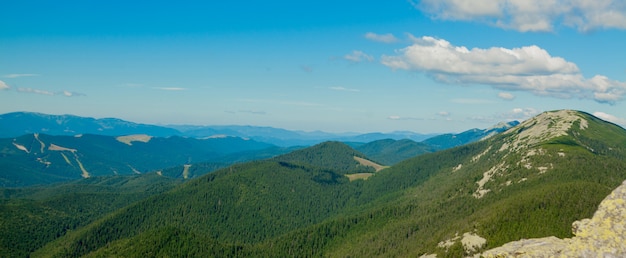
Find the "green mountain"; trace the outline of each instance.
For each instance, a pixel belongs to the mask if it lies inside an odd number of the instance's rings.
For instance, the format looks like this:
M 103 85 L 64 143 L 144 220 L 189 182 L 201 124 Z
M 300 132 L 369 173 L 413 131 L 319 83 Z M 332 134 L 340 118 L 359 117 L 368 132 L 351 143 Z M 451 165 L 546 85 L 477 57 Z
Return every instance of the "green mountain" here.
M 420 143 L 407 139 L 399 140 L 387 139 L 379 140 L 356 146 L 354 148 L 374 160 L 386 165 L 393 165 L 401 161 L 423 154 L 433 152 L 436 150 L 432 147 L 424 143 Z
M 603 199 L 626 178 L 626 131 L 621 127 L 605 122 L 586 113 L 568 110 L 560 110 L 541 114 L 488 139 L 442 151 L 424 154 L 398 163 L 373 175 L 366 180 L 349 181 L 345 175 L 354 168 L 354 159 L 359 153 L 339 143 L 326 143 L 272 159 L 239 164 L 203 176 L 180 185 L 170 191 L 136 202 L 65 234 L 33 253 L 31 257 L 50 256 L 120 256 L 124 257 L 205 256 L 294 257 L 325 256 L 337 257 L 390 256 L 406 257 L 436 254 L 440 257 L 460 257 L 524 238 L 555 236 L 561 238 L 572 236 L 571 225 L 574 221 L 590 217 Z
M 365 155 L 351 148 L 346 144 L 338 142 L 324 142 L 308 148 L 297 150 L 287 154 L 275 157 L 274 160 L 296 164 L 305 164 L 311 166 L 336 172 L 342 174 L 348 174 L 368 172 L 375 172 L 375 168 L 373 167 L 363 165 L 355 158 L 368 159 Z
M 334 216 L 347 207 L 359 184 L 350 182 L 343 174 L 330 170 L 312 166 L 304 162 L 292 163 L 288 161 L 293 155 L 278 158 L 235 165 L 206 175 L 164 194 L 151 197 L 113 213 L 105 218 L 64 236 L 34 255 L 58 254 L 62 256 L 84 255 L 97 250 L 97 255 L 112 256 L 173 255 L 178 250 L 188 255 L 211 256 L 231 255 L 265 241 L 298 229 L 319 223 L 325 219 Z M 311 147 L 314 149 L 323 149 L 325 155 L 342 156 L 344 150 L 338 142 Z M 155 249 L 143 241 L 157 241 L 163 249 Z M 189 241 L 189 249 L 181 250 L 177 246 Z M 345 156 L 350 160 L 354 161 L 354 156 Z
M 41 134 L 30 134 L 14 138 L 8 138 L 0 139 L 0 166 L 4 172 L 0 176 L 0 186 L 21 186 L 66 181 L 94 176 L 117 175 L 124 175 L 144 173 L 183 164 L 190 164 L 194 162 L 212 162 L 221 164 L 216 167 L 223 167 L 233 162 L 226 157 L 238 152 L 259 151 L 273 147 L 272 145 L 234 137 L 200 139 L 177 137 L 169 137 L 165 138 L 142 135 L 118 136 L 118 137 L 98 135 L 56 136 Z
M 121 176 L 99 177 L 78 180 L 66 183 L 46 186 L 1 189 L 0 202 L 0 228 L 0 257 L 25 257 L 37 249 L 70 231 L 80 228 L 113 211 L 153 195 L 165 192 L 182 181 L 153 174 Z

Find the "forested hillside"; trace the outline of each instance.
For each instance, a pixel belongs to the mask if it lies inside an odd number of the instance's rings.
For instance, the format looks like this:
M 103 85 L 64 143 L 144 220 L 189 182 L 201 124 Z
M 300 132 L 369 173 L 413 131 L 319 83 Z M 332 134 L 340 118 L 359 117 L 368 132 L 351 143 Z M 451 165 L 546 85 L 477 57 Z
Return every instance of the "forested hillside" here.
M 436 150 L 429 145 L 422 143 L 420 143 L 407 139 L 400 140 L 386 139 L 371 142 L 364 144 L 355 147 L 355 150 L 359 151 L 372 159 L 385 165 L 393 165 L 401 161 L 423 154 L 433 152 Z
M 63 256 L 122 257 L 203 256 L 295 257 L 326 256 L 338 257 L 391 256 L 404 257 L 435 253 L 439 257 L 460 257 L 498 246 L 510 241 L 547 236 L 570 237 L 572 221 L 591 217 L 601 200 L 626 178 L 626 130 L 582 112 L 562 110 L 542 114 L 489 139 L 442 151 L 424 154 L 398 163 L 373 175 L 366 180 L 349 181 L 345 175 L 362 169 L 353 157 L 368 158 L 342 143 L 328 142 L 271 159 L 233 165 L 182 184 L 167 192 L 136 202 L 65 234 L 33 253 L 32 257 Z M 17 192 L 6 192 L 15 197 Z
M 274 160 L 298 164 L 305 164 L 320 168 L 334 171 L 338 173 L 345 174 L 368 172 L 373 172 L 376 170 L 372 167 L 362 165 L 353 158 L 355 157 L 368 159 L 365 155 L 351 148 L 346 144 L 338 142 L 326 142 L 305 149 L 297 150 L 287 154 L 275 157 Z
M 106 214 L 153 195 L 165 192 L 182 181 L 152 174 L 140 175 L 101 177 L 84 179 L 56 185 L 21 188 L 1 188 L 0 205 L 0 233 L 0 257 L 25 257 L 47 243 L 71 231 L 87 225 Z

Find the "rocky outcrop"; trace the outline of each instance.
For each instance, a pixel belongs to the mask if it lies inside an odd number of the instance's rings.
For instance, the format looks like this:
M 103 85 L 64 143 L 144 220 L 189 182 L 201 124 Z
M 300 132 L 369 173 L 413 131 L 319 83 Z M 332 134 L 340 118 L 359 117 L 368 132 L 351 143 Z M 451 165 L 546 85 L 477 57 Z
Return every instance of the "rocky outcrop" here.
M 554 237 L 550 237 L 534 239 L 526 239 L 505 244 L 505 245 L 484 252 L 479 256 L 486 257 L 626 257 L 626 181 L 625 181 L 602 201 L 594 215 L 591 219 L 584 219 L 573 223 L 572 228 L 575 237 L 568 239 L 561 239 Z

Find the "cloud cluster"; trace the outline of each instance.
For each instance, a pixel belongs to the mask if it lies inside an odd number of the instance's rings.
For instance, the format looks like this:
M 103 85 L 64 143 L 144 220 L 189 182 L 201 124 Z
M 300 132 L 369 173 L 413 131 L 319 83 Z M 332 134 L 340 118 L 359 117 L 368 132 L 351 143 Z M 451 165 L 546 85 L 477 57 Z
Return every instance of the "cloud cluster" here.
M 623 99 L 626 94 L 626 83 L 613 80 L 601 75 L 597 75 L 589 79 L 584 78 L 577 65 L 562 58 L 551 56 L 546 50 L 534 45 L 511 49 L 496 47 L 486 49 L 476 48 L 471 49 L 461 46 L 455 46 L 445 40 L 425 36 L 420 38 L 414 38 L 413 45 L 396 51 L 397 55 L 391 56 L 382 56 L 381 63 L 391 68 L 423 72 L 430 75 L 436 80 L 447 83 L 472 84 L 485 84 L 501 90 L 510 91 L 527 91 L 540 96 L 548 96 L 567 99 L 575 97 L 594 100 L 601 103 L 614 103 Z M 499 96 L 505 98 L 510 96 L 506 95 Z
M 32 93 L 36 94 L 53 96 L 56 94 L 54 93 L 49 91 L 36 89 L 30 88 L 18 88 L 16 89 L 18 92 L 27 93 Z
M 24 88 L 20 87 L 15 89 L 18 90 L 16 91 L 23 93 L 30 93 L 42 95 L 53 96 L 62 96 L 69 97 L 80 96 L 84 96 L 86 95 L 81 93 L 68 91 L 67 90 L 52 92 L 50 91 L 31 88 Z
M 361 62 L 366 61 L 370 62 L 374 60 L 375 59 L 371 56 L 363 52 L 358 50 L 351 51 L 353 52 L 344 56 L 344 59 L 353 62 Z
M 153 89 L 161 90 L 166 91 L 182 91 L 186 90 L 186 88 L 178 87 L 153 87 Z
M 6 83 L 0 80 L 0 90 L 6 90 L 10 88 Z
M 391 120 L 395 120 L 399 121 L 404 120 L 424 120 L 424 119 L 416 117 L 407 117 L 396 115 L 392 115 L 387 117 L 387 119 Z
M 501 118 L 508 120 L 515 120 L 522 121 L 530 118 L 540 113 L 541 112 L 536 109 L 532 108 L 515 108 L 510 111 L 501 115 Z
M 14 78 L 27 77 L 40 76 L 37 74 L 7 74 L 2 77 L 7 78 Z
M 602 112 L 594 112 L 593 115 L 601 119 L 620 125 L 624 127 L 626 127 L 626 119 L 624 118 L 620 118 L 613 115 Z
M 239 113 L 251 114 L 256 115 L 266 115 L 267 113 L 268 112 L 257 110 L 238 110 Z
M 525 32 L 530 31 L 553 31 L 556 24 L 560 24 L 578 29 L 580 31 L 588 31 L 596 29 L 626 29 L 626 2 L 622 0 L 482 0 L 478 1 L 456 0 L 418 0 L 413 3 L 416 8 L 431 15 L 433 19 L 450 20 L 475 21 L 488 23 L 493 26 Z
M 359 89 L 347 88 L 339 86 L 335 86 L 333 87 L 329 87 L 329 89 L 336 91 L 355 92 L 360 92 L 360 90 Z
M 394 35 L 390 33 L 384 34 L 377 34 L 372 32 L 368 32 L 363 36 L 367 39 L 378 42 L 387 43 L 392 43 L 400 41 Z
M 541 112 L 534 108 L 513 108 L 513 109 L 505 112 L 491 115 L 487 116 L 475 116 L 468 119 L 479 122 L 492 124 L 504 121 L 512 121 L 516 120 L 521 122 L 535 116 Z
M 505 100 L 511 100 L 515 98 L 516 97 L 512 94 L 507 92 L 500 92 L 499 94 L 498 92 L 498 97 Z
M 75 92 L 68 91 L 64 90 L 65 91 L 52 92 L 50 91 L 31 88 L 27 88 L 19 87 L 14 89 L 18 92 L 25 93 L 30 93 L 42 95 L 54 96 L 58 95 L 59 96 L 64 96 L 68 97 L 77 96 L 84 96 L 84 94 Z M 1 81 L 0 82 L 0 90 L 7 90 L 12 89 L 5 82 Z

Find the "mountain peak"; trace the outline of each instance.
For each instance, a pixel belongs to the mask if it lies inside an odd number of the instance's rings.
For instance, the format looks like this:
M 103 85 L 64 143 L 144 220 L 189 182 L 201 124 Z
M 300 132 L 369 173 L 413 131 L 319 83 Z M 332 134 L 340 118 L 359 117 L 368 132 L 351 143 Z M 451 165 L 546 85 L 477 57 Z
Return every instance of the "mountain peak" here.
M 512 128 L 506 131 L 503 135 L 513 135 L 514 139 L 511 143 L 513 148 L 517 149 L 522 146 L 531 146 L 561 136 L 566 136 L 574 124 L 577 124 L 579 130 L 585 130 L 588 126 L 588 122 L 582 112 L 571 110 L 557 110 L 555 111 L 547 111 L 527 120 Z
M 276 157 L 273 159 L 278 161 L 287 162 L 303 163 L 322 168 L 334 170 L 342 174 L 358 173 L 363 172 L 372 172 L 373 169 L 368 167 L 363 167 L 354 157 L 368 159 L 365 155 L 353 149 L 344 143 L 333 141 L 328 142 L 324 142 L 313 146 Z

